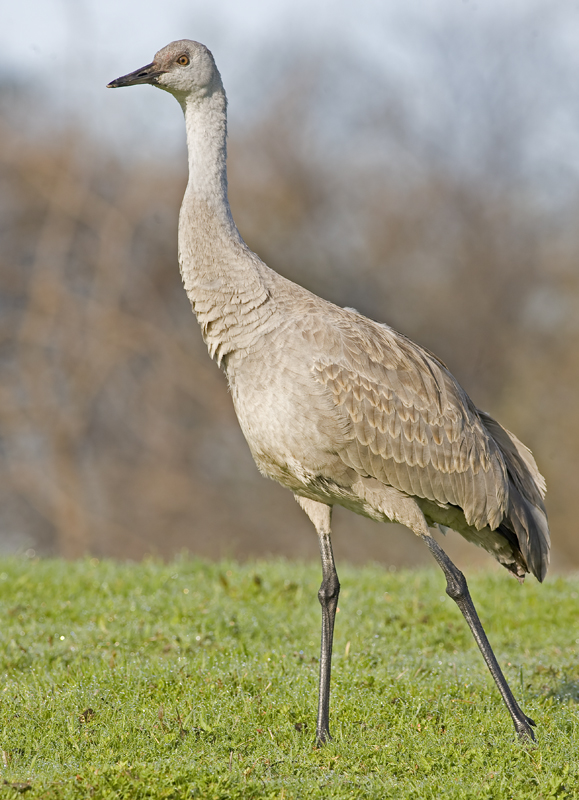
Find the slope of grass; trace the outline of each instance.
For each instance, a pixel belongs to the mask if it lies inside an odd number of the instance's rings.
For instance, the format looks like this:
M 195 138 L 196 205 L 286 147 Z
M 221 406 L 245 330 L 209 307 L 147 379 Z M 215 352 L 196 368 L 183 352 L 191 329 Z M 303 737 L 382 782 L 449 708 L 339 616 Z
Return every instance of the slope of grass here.
M 512 798 L 579 798 L 579 672 L 578 579 L 554 578 L 541 587 L 531 580 L 523 588 L 506 575 L 477 574 L 468 581 L 481 618 L 512 688 L 527 713 L 537 721 L 537 745 L 521 745 L 479 653 L 457 608 L 444 594 L 444 579 L 438 572 L 388 572 L 376 567 L 339 569 L 342 587 L 336 630 L 331 717 L 333 741 L 322 749 L 314 749 L 319 623 L 319 567 L 282 561 L 216 564 L 187 560 L 122 564 L 114 562 L 0 559 L 0 796 L 54 799 L 83 798 Z

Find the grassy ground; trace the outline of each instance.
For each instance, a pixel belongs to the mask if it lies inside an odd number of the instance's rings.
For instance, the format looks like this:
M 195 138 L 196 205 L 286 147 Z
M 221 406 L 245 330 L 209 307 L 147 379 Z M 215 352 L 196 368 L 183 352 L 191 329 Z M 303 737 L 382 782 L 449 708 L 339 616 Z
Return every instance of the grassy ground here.
M 523 587 L 505 575 L 474 575 L 470 581 L 471 592 L 509 682 L 525 711 L 537 721 L 537 745 L 521 745 L 461 615 L 444 593 L 444 580 L 438 572 L 388 572 L 378 568 L 341 568 L 342 591 L 337 619 L 331 714 L 333 741 L 322 749 L 314 749 L 319 623 L 318 566 L 277 561 L 247 564 L 183 561 L 126 565 L 92 560 L 73 563 L 4 558 L 0 563 L 0 796 L 35 798 L 381 798 L 579 798 L 579 624 L 579 579 L 552 578 L 542 587 L 531 580 Z

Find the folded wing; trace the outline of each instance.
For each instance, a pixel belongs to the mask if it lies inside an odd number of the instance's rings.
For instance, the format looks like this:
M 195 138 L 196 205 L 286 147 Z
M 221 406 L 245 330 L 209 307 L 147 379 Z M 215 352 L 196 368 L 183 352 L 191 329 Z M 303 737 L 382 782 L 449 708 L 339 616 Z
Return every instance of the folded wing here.
M 440 504 L 461 507 L 468 525 L 480 530 L 488 526 L 493 530 L 504 524 L 518 539 L 522 553 L 531 570 L 542 580 L 548 559 L 548 531 L 542 498 L 544 482 L 529 451 L 513 436 L 487 415 L 479 411 L 442 362 L 430 353 L 391 329 L 351 312 L 344 312 L 329 327 L 326 320 L 323 352 L 313 365 L 314 378 L 331 391 L 333 401 L 350 419 L 350 440 L 341 455 L 345 462 L 360 474 L 373 477 L 408 494 Z

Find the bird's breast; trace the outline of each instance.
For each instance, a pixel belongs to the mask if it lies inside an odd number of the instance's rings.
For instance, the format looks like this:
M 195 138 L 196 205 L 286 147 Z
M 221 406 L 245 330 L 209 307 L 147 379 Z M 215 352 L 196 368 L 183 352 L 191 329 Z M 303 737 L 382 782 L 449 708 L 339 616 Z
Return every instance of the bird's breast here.
M 314 380 L 308 357 L 293 352 L 287 342 L 284 348 L 267 347 L 236 362 L 235 358 L 228 363 L 227 373 L 236 414 L 255 461 L 260 471 L 294 491 L 298 491 L 318 480 L 319 476 L 344 471 L 344 465 L 337 453 L 344 438 L 342 415 L 335 407 L 327 391 Z

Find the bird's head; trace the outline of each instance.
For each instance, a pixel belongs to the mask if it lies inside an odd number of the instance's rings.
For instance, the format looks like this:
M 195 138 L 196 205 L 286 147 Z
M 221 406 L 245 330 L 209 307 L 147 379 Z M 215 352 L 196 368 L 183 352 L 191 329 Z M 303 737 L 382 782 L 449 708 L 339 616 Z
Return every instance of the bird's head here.
M 188 96 L 206 96 L 222 88 L 221 78 L 211 53 L 203 44 L 189 40 L 177 40 L 158 51 L 151 63 L 124 76 L 117 78 L 108 84 L 108 88 L 117 88 L 142 84 L 150 84 L 173 94 L 181 101 Z

